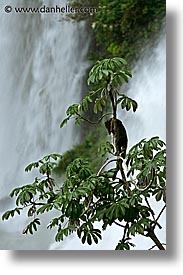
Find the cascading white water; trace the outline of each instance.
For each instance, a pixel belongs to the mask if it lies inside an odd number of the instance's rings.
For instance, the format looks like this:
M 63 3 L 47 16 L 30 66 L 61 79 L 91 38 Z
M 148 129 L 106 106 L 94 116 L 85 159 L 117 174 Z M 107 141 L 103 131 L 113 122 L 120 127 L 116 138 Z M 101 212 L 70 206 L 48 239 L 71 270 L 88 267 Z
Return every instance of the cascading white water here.
M 142 56 L 140 60 L 133 70 L 133 78 L 129 82 L 129 87 L 127 91 L 129 97 L 131 97 L 138 102 L 138 109 L 134 114 L 133 112 L 127 113 L 124 111 L 119 112 L 120 119 L 123 120 L 128 132 L 129 142 L 128 146 L 129 148 L 140 140 L 145 137 L 150 138 L 154 136 L 159 136 L 162 140 L 166 141 L 166 40 L 165 35 L 163 30 L 159 38 L 155 47 L 148 47 L 145 56 Z
M 89 42 L 89 38 L 85 30 L 85 22 L 74 23 L 63 20 L 60 14 L 34 14 L 28 13 L 24 14 L 6 13 L 2 11 L 7 2 L 3 0 L 0 3 L 0 65 L 0 178 L 0 214 L 12 206 L 7 197 L 12 188 L 18 186 L 31 182 L 33 178 L 24 172 L 25 166 L 30 163 L 39 159 L 45 155 L 56 152 L 62 153 L 70 148 L 79 141 L 79 131 L 72 122 L 62 130 L 59 128 L 59 124 L 65 116 L 65 112 L 68 106 L 80 100 L 82 86 L 82 82 L 88 63 L 85 58 L 88 50 Z M 31 237 L 23 236 L 21 233 L 22 229 L 26 223 L 25 217 L 22 216 L 10 221 L 4 222 L 0 221 L 0 249 L 48 249 L 49 244 L 54 240 L 53 234 L 48 234 L 47 230 L 42 228 L 35 236 Z M 11 0 L 7 3 L 13 7 L 24 7 L 28 5 L 32 7 L 36 7 L 44 5 L 52 7 L 58 3 L 58 1 L 39 1 L 35 0 L 28 3 L 21 0 Z M 62 5 L 67 4 L 63 0 Z M 47 222 L 45 218 L 43 224 Z

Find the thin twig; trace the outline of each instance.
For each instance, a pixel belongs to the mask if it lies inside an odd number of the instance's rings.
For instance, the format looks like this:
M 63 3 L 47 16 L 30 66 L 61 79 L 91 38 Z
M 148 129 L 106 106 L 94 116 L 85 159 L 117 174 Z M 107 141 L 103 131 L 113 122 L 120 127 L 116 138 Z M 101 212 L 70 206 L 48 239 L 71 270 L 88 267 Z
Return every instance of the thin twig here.
M 125 228 L 125 226 L 118 223 L 119 222 L 114 221 L 115 224 L 121 227 Z
M 157 222 L 164 210 L 165 210 L 166 206 L 165 204 L 164 207 L 163 207 L 155 221 Z
M 157 246 L 155 245 L 152 246 L 152 247 L 147 250 L 151 250 Z
M 80 118 L 87 122 L 91 124 L 96 124 L 100 123 L 103 118 L 108 115 L 111 115 L 113 113 L 111 112 L 109 113 L 107 113 L 101 116 L 98 121 L 91 121 L 85 118 L 78 113 L 76 113 Z
M 156 219 L 153 211 L 151 207 L 147 198 L 146 196 L 145 199 L 145 200 L 148 206 L 151 210 L 151 212 L 155 225 L 156 226 L 157 225 L 161 230 L 162 228 L 162 226 L 158 223 Z
M 45 205 L 45 203 L 37 203 L 31 200 L 30 199 L 30 203 L 35 206 L 40 205 Z M 30 205 L 29 204 L 29 206 L 30 206 Z
M 116 162 L 117 160 L 122 159 L 123 161 L 123 158 L 119 156 L 117 158 L 110 160 L 107 159 L 107 160 L 102 166 L 98 172 L 97 175 L 98 177 L 99 175 L 104 168 L 110 163 L 112 162 Z
M 152 247 L 147 250 L 151 250 L 157 246 L 158 245 L 153 245 Z M 162 243 L 162 245 L 166 246 L 166 243 Z
M 99 170 L 97 174 L 97 176 L 99 176 L 101 172 L 106 166 L 112 162 L 116 162 L 117 160 L 118 159 L 113 159 L 111 160 L 107 160 L 102 166 Z

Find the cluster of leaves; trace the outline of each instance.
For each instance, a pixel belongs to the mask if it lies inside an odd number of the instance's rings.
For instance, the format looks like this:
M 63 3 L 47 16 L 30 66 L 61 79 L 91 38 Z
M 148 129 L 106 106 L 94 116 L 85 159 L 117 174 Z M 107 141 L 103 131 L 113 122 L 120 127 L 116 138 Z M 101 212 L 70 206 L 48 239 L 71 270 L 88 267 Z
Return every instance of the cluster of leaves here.
M 3 214 L 2 219 L 6 220 L 14 216 L 15 212 L 19 214 L 24 208 L 28 208 L 27 214 L 29 218 L 33 218 L 23 231 L 24 234 L 31 233 L 37 230 L 37 225 L 40 225 L 40 221 L 39 216 L 46 212 L 57 210 L 59 214 L 49 222 L 48 228 L 57 227 L 56 241 L 61 241 L 71 233 L 76 232 L 82 243 L 87 242 L 90 246 L 93 242 L 97 244 L 101 238 L 102 231 L 94 226 L 96 221 L 101 221 L 103 230 L 114 223 L 119 224 L 126 229 L 123 238 L 118 244 L 116 249 L 128 249 L 133 245 L 130 240 L 132 236 L 139 234 L 144 235 L 157 221 L 153 220 L 154 215 L 153 211 L 149 206 L 145 206 L 143 202 L 144 197 L 149 197 L 157 190 L 164 190 L 165 186 L 163 184 L 165 176 L 165 151 L 160 149 L 165 145 L 159 138 L 155 137 L 147 141 L 143 140 L 133 147 L 129 152 L 127 160 L 130 165 L 129 174 L 129 178 L 134 175 L 134 169 L 139 169 L 139 162 L 142 168 L 137 178 L 146 171 L 145 177 L 152 181 L 151 187 L 144 192 L 140 192 L 134 184 L 132 179 L 128 179 L 125 183 L 120 177 L 113 181 L 113 169 L 108 170 L 96 175 L 90 167 L 88 162 L 79 158 L 75 159 L 66 169 L 66 176 L 65 180 L 61 186 L 53 189 L 55 179 L 51 179 L 51 173 L 55 166 L 56 162 L 52 162 L 51 159 L 57 160 L 62 156 L 54 154 L 48 156 L 37 162 L 33 163 L 26 167 L 26 171 L 30 171 L 34 168 L 38 168 L 41 175 L 47 176 L 39 179 L 36 177 L 33 183 L 22 187 L 15 188 L 9 196 L 16 196 L 16 208 Z M 152 168 L 156 170 L 155 174 L 152 179 Z M 150 162 L 146 164 L 149 154 L 151 154 Z M 50 178 L 51 180 L 51 191 L 50 188 Z M 43 167 L 47 167 L 44 171 Z
M 97 88 L 90 92 L 82 99 L 81 103 L 70 105 L 66 112 L 67 116 L 61 123 L 59 127 L 63 127 L 71 118 L 75 118 L 75 121 L 79 126 L 82 121 L 86 120 L 83 115 L 89 108 L 89 104 L 95 101 L 93 110 L 96 115 L 99 112 L 103 112 L 109 100 L 110 96 L 110 91 L 113 91 L 114 97 L 118 97 L 117 104 L 121 104 L 121 108 L 128 111 L 132 108 L 135 113 L 137 108 L 137 104 L 135 100 L 133 100 L 125 95 L 118 92 L 119 88 L 124 82 L 128 82 L 129 78 L 133 76 L 130 71 L 126 69 L 127 63 L 123 58 L 114 57 L 114 58 L 105 59 L 97 62 L 92 68 L 89 73 L 88 81 L 88 85 L 93 84 L 94 88 L 99 86 L 101 88 Z
M 132 147 L 128 154 L 126 163 L 129 168 L 127 176 L 133 176 L 135 175 L 137 188 L 144 190 L 148 189 L 144 194 L 144 196 L 156 195 L 155 197 L 157 201 L 164 200 L 162 201 L 166 202 L 166 154 L 165 143 L 157 137 L 154 137 L 147 141 L 144 139 L 137 144 Z
M 29 172 L 34 169 L 38 169 L 39 174 L 43 177 L 40 178 L 36 177 L 33 183 L 25 185 L 21 187 L 17 187 L 11 191 L 10 196 L 11 198 L 16 197 L 16 201 L 15 202 L 17 207 L 15 209 L 7 211 L 2 215 L 2 220 L 7 220 L 11 217 L 13 217 L 16 213 L 20 215 L 22 210 L 25 208 L 28 208 L 27 217 L 33 217 L 33 219 L 27 226 L 23 231 L 23 235 L 29 233 L 33 234 L 33 230 L 37 231 L 37 225 L 40 225 L 40 222 L 36 215 L 41 214 L 45 211 L 49 211 L 52 210 L 54 205 L 51 203 L 45 204 L 45 200 L 50 203 L 56 195 L 53 190 L 55 186 L 55 182 L 52 176 L 54 169 L 58 166 L 57 161 L 63 157 L 59 154 L 50 154 L 41 159 L 36 162 L 30 164 L 25 168 L 25 172 Z M 37 209 L 37 206 L 41 205 L 41 207 Z
M 97 84 L 101 82 L 107 81 L 111 85 L 114 87 L 118 84 L 121 86 L 123 82 L 124 81 L 128 82 L 128 77 L 132 77 L 131 72 L 125 69 L 125 67 L 127 64 L 126 60 L 122 58 L 116 57 L 108 59 L 106 59 L 100 60 L 102 61 L 97 61 L 95 65 L 94 65 L 89 73 L 88 84 L 88 85 L 93 84 Z
M 126 109 L 126 111 L 130 111 L 128 110 L 132 109 L 134 113 L 137 109 L 138 105 L 136 101 L 130 98 L 123 94 L 119 94 L 120 97 L 118 98 L 117 103 L 117 104 L 121 103 L 121 107 L 122 109 Z

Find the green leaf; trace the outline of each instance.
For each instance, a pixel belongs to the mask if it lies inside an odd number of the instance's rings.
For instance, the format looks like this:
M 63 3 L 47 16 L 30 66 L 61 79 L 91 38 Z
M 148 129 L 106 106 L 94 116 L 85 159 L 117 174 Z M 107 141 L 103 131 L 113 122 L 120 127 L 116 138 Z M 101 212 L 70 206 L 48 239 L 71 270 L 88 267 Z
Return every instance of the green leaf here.
M 46 211 L 47 212 L 51 210 L 52 210 L 53 206 L 52 204 L 46 204 L 42 206 L 37 210 L 37 215 L 42 214 Z
M 27 233 L 33 234 L 33 230 L 37 231 L 37 225 L 40 225 L 41 224 L 39 219 L 37 218 L 36 218 L 31 222 L 29 223 L 23 231 L 23 234 L 29 234 Z
M 74 115 L 78 113 L 79 105 L 80 104 L 74 104 L 70 106 L 69 107 L 66 112 L 66 113 L 69 117 L 69 115 Z
M 94 234 L 100 239 L 102 239 L 101 232 L 99 229 L 93 229 L 92 233 L 94 236 Z
M 124 109 L 126 108 L 127 112 L 128 111 L 132 108 L 134 112 L 137 110 L 138 105 L 136 101 L 122 94 L 119 94 L 123 96 L 119 98 L 118 97 L 117 103 L 118 105 L 121 101 L 121 108 Z
M 119 104 L 124 98 L 125 97 L 122 97 L 118 98 L 116 103 Z
M 124 72 L 126 71 L 119 71 L 118 73 L 120 77 L 123 77 L 121 78 L 125 80 L 124 81 L 128 83 L 128 80 L 129 76 Z
M 138 107 L 138 106 L 137 102 L 133 100 L 132 103 L 133 112 L 137 112 L 136 111 Z
M 104 68 L 103 73 L 104 75 L 108 76 L 109 75 L 109 71 L 105 69 Z
M 127 100 L 126 109 L 128 111 L 129 111 L 131 107 L 131 103 L 128 101 Z
M 140 225 L 142 224 L 137 223 L 139 224 L 136 224 L 136 229 L 138 233 L 143 235 L 144 233 L 144 228 Z
M 65 126 L 69 120 L 70 120 L 71 116 L 70 114 L 69 116 L 62 121 L 60 125 L 60 128 L 63 128 L 64 124 Z
M 129 201 L 129 203 L 131 206 L 135 206 L 134 205 L 136 201 L 136 200 L 135 196 L 132 196 Z
M 62 159 L 62 155 L 58 154 L 53 153 L 55 154 L 50 154 L 50 157 L 55 160 L 60 159 Z
M 105 106 L 105 100 L 102 98 L 98 98 L 95 100 L 94 111 L 96 113 L 98 113 L 98 111 L 102 112 L 102 105 Z
M 90 246 L 92 243 L 92 241 L 91 234 L 88 234 L 87 237 L 87 242 Z
M 127 61 L 125 59 L 117 57 L 114 57 L 113 59 L 118 61 L 124 65 L 127 65 Z
M 132 77 L 132 75 L 131 71 L 127 70 L 124 70 L 124 72 L 127 76 Z
M 159 190 L 156 195 L 156 197 L 155 195 L 156 201 L 160 201 L 163 195 L 163 194 L 162 190 Z
M 95 243 L 98 244 L 98 239 L 96 235 L 92 233 L 92 237 Z
M 125 240 L 121 240 L 116 247 L 115 250 L 129 250 L 130 248 L 129 244 L 131 243 L 127 242 L 123 241 Z M 132 246 L 134 245 L 132 244 L 131 244 Z
M 56 242 L 63 241 L 64 233 L 63 235 L 63 230 L 59 229 L 55 237 L 55 240 Z
M 146 218 L 144 218 L 139 222 L 142 224 L 143 224 L 149 228 L 151 227 L 151 220 Z
M 44 175 L 47 171 L 48 169 L 48 165 L 49 164 L 45 163 L 44 164 L 40 166 L 39 172 Z
M 39 162 L 34 162 L 36 163 L 32 163 L 28 165 L 25 169 L 25 172 L 28 172 L 32 170 L 32 168 L 36 168 L 39 167 Z
M 129 233 L 134 236 L 135 236 L 136 228 L 136 224 L 135 223 L 133 224 L 132 225 L 129 229 Z
M 20 191 L 21 193 L 22 188 L 21 187 L 19 188 L 20 187 L 13 189 L 10 194 L 11 199 L 13 196 L 17 196 Z
M 8 211 L 6 211 L 2 216 L 2 220 L 8 220 L 11 214 L 11 216 L 12 216 L 11 212 L 12 214 L 12 210 Z M 13 212 L 14 214 L 14 211 Z
M 92 102 L 92 101 L 91 97 L 87 96 L 84 98 L 83 97 L 83 101 L 82 99 L 80 106 L 79 104 L 79 109 L 77 110 L 85 112 L 87 111 L 89 106 L 88 107 L 88 102 Z
M 83 244 L 86 242 L 87 235 L 85 231 L 84 234 L 81 240 Z

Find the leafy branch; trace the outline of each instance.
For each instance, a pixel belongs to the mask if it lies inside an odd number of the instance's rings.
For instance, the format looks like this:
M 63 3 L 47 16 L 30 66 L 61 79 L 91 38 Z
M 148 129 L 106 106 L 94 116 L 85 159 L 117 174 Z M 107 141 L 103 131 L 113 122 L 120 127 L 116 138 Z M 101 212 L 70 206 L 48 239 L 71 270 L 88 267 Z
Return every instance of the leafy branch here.
M 122 231 L 122 239 L 117 243 L 116 250 L 128 250 L 134 247 L 133 238 L 138 234 L 152 240 L 159 249 L 164 250 L 164 246 L 153 232 L 155 228 L 161 230 L 162 226 L 158 222 L 166 207 L 166 156 L 165 143 L 157 137 L 153 137 L 148 140 L 144 138 L 127 151 L 127 135 L 123 124 L 117 117 L 117 107 L 135 112 L 139 106 L 136 101 L 119 92 L 123 83 L 127 83 L 132 76 L 131 72 L 126 69 L 127 63 L 124 59 L 115 57 L 98 61 L 89 72 L 88 83 L 92 88 L 79 104 L 70 105 L 66 112 L 67 117 L 60 123 L 62 128 L 71 118 L 79 125 L 83 120 L 93 124 L 98 124 L 107 116 L 112 116 L 105 124 L 107 132 L 112 135 L 112 142 L 103 141 L 99 149 L 102 158 L 106 156 L 106 161 L 99 167 L 96 174 L 90 166 L 90 162 L 80 157 L 75 159 L 68 165 L 62 178 L 56 183 L 54 174 L 62 157 L 60 154 L 50 154 L 35 162 L 28 165 L 24 170 L 29 173 L 35 170 L 39 173 L 40 177 L 36 177 L 32 183 L 13 189 L 10 194 L 11 198 L 15 197 L 16 208 L 6 211 L 2 216 L 2 220 L 7 220 L 16 214 L 20 215 L 23 209 L 27 208 L 27 216 L 31 220 L 23 231 L 23 234 L 33 234 L 41 224 L 40 218 L 42 214 L 54 211 L 59 214 L 51 219 L 47 227 L 49 229 L 56 228 L 55 241 L 62 241 L 71 234 L 75 232 L 82 243 L 92 244 L 93 242 L 97 244 L 102 238 L 102 232 L 113 224 L 120 227 Z M 164 205 L 156 218 L 149 201 L 152 197 L 157 202 L 162 201 Z M 94 114 L 103 113 L 97 121 L 91 121 L 85 118 L 85 114 L 91 107 L 92 102 Z M 95 228 L 95 222 L 100 222 L 101 228 Z

